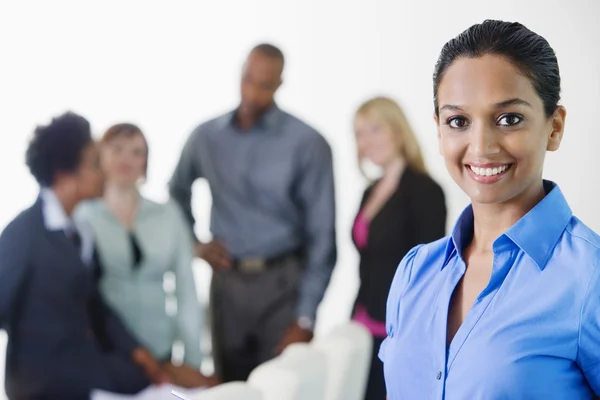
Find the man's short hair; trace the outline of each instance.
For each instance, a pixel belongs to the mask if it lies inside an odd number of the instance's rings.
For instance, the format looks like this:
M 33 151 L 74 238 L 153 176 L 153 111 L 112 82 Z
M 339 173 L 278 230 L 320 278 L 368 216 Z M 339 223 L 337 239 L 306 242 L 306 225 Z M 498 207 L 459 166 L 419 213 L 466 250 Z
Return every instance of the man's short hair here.
M 257 52 L 271 58 L 276 59 L 281 62 L 282 67 L 282 71 L 285 60 L 283 52 L 279 48 L 274 45 L 267 43 L 263 43 L 256 46 L 252 49 L 252 52 Z

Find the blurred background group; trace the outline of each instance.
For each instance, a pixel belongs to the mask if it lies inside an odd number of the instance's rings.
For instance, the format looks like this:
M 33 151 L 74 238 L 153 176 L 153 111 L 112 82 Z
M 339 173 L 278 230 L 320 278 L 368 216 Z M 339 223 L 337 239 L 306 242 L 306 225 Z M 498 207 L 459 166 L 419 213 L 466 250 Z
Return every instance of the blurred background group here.
M 351 320 L 369 332 L 372 344 L 365 400 L 386 398 L 381 366 L 376 353 L 385 335 L 385 302 L 397 264 L 413 246 L 442 238 L 468 201 L 450 182 L 438 153 L 432 107 L 431 72 L 441 45 L 473 23 L 492 18 L 521 21 L 546 37 L 558 54 L 563 80 L 562 102 L 569 107 L 569 126 L 562 152 L 550 155 L 545 174 L 560 182 L 576 214 L 597 231 L 600 227 L 593 163 L 599 138 L 594 132 L 600 97 L 599 3 L 594 0 L 569 2 L 509 1 L 501 5 L 476 1 L 438 2 L 348 1 L 344 2 L 226 1 L 208 5 L 190 1 L 171 4 L 135 1 L 89 4 L 63 0 L 54 2 L 0 2 L 0 103 L 2 127 L 0 153 L 3 193 L 0 229 L 35 200 L 40 186 L 53 187 L 57 173 L 78 169 L 39 154 L 61 154 L 65 160 L 80 158 L 88 144 L 77 145 L 77 135 L 90 130 L 96 143 L 87 187 L 72 212 L 74 222 L 92 232 L 100 295 L 131 335 L 157 363 L 169 363 L 171 379 L 182 386 L 201 386 L 246 379 L 257 366 L 281 353 L 290 343 L 310 341 Z M 58 148 L 43 140 L 61 127 L 76 133 L 61 136 Z M 63 195 L 47 189 L 39 196 L 48 204 Z

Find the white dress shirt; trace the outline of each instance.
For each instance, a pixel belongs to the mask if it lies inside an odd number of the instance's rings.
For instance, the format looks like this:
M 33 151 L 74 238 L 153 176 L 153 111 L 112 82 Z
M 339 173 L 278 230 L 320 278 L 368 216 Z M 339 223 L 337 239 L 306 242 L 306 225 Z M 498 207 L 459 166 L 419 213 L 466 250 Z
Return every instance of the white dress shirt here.
M 43 214 L 45 227 L 50 231 L 62 231 L 67 235 L 77 232 L 81 239 L 81 257 L 85 264 L 89 264 L 92 260 L 94 248 L 94 239 L 93 230 L 90 225 L 80 220 L 77 224 L 68 216 L 56 194 L 52 189 L 46 188 L 41 189 L 41 196 L 43 203 Z

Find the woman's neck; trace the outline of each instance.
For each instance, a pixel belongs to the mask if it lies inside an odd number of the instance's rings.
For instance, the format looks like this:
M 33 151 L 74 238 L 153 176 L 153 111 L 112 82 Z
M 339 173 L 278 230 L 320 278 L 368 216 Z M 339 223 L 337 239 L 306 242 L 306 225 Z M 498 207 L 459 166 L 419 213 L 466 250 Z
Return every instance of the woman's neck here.
M 534 188 L 528 192 L 508 202 L 500 204 L 489 204 L 473 203 L 474 227 L 474 231 L 473 240 L 471 244 L 472 250 L 479 252 L 491 252 L 495 240 L 504 233 L 533 208 L 545 197 L 545 191 L 543 185 L 538 188 Z
M 58 199 L 65 212 L 68 217 L 72 217 L 71 216 L 74 210 L 80 201 L 80 199 L 76 198 L 72 195 L 73 191 L 60 185 L 56 185 L 50 188 Z
M 104 200 L 113 210 L 130 211 L 137 207 L 139 199 L 139 193 L 136 186 L 123 186 L 114 184 L 107 182 L 104 189 Z
M 382 180 L 397 180 L 401 176 L 404 171 L 406 166 L 405 161 L 402 157 L 397 157 L 392 160 L 384 167 Z

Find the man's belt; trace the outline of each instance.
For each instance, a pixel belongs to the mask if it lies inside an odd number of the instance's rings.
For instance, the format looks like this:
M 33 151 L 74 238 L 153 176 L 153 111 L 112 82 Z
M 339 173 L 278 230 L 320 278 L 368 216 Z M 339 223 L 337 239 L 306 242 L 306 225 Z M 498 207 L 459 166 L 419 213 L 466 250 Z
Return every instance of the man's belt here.
M 255 273 L 262 272 L 280 265 L 285 261 L 289 259 L 297 259 L 303 256 L 304 252 L 302 248 L 296 250 L 287 252 L 271 258 L 255 257 L 245 257 L 233 260 L 233 268 L 243 272 Z

